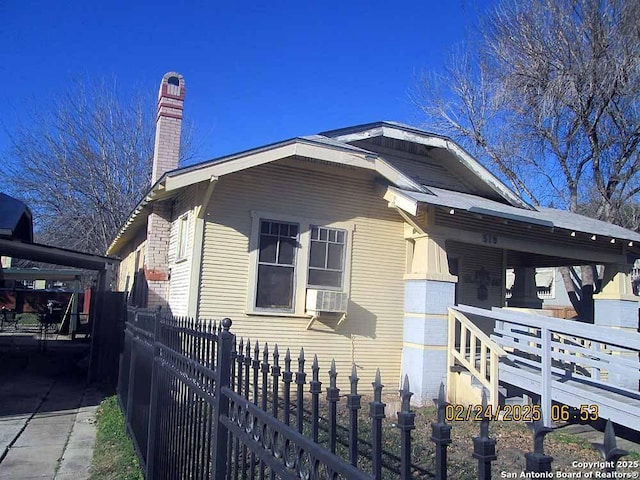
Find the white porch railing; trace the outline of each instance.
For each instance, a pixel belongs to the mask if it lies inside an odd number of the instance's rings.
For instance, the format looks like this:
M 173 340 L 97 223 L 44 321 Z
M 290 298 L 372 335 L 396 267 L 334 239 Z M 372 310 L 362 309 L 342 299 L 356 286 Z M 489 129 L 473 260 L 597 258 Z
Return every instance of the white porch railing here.
M 550 425 L 552 400 L 575 406 L 592 403 L 601 403 L 601 414 L 617 422 L 631 414 L 632 407 L 638 409 L 635 415 L 640 415 L 640 394 L 637 387 L 637 380 L 640 376 L 640 363 L 638 356 L 640 349 L 640 334 L 632 332 L 519 312 L 507 311 L 500 309 L 486 310 L 462 305 L 453 308 L 457 315 L 467 314 L 495 320 L 495 330 L 490 339 L 507 352 L 504 364 L 500 366 L 501 381 L 509 374 L 511 379 L 529 386 L 529 390 L 541 395 L 541 408 L 545 424 Z M 611 382 L 614 376 L 620 378 L 635 378 L 635 389 L 625 388 Z
M 493 341 L 456 307 L 449 308 L 448 337 L 448 359 L 447 372 L 448 378 L 447 383 L 450 387 L 453 383 L 452 376 L 452 369 L 456 361 L 471 373 L 489 393 L 489 404 L 498 406 L 498 394 L 499 380 L 498 376 L 499 358 L 506 355 L 505 351 Z

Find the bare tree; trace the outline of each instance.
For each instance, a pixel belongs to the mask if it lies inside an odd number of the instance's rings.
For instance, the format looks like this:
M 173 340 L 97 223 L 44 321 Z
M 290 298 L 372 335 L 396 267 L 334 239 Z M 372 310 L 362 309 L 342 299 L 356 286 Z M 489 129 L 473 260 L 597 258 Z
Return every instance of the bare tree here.
M 640 3 L 623 0 L 525 0 L 520 2 L 503 2 L 481 22 L 474 42 L 453 55 L 444 73 L 424 75 L 416 100 L 430 123 L 460 141 L 495 167 L 514 188 L 535 203 L 554 204 L 575 211 L 596 188 L 597 217 L 621 224 L 620 208 L 640 192 L 638 177 L 640 163 Z
M 640 25 L 640 2 L 623 0 L 524 0 L 517 2 L 503 1 L 481 22 L 473 39 L 452 56 L 444 72 L 426 74 L 421 80 L 415 100 L 426 115 L 428 124 L 453 137 L 497 170 L 516 191 L 536 204 L 552 205 L 630 227 L 636 226 L 636 208 L 631 207 L 640 192 Z M 575 285 L 567 268 L 562 270 L 565 283 L 578 311 L 589 311 L 580 302 L 590 303 L 590 295 L 597 287 L 592 267 L 581 268 L 581 285 Z
M 8 179 L 14 195 L 25 200 L 34 212 L 35 228 L 38 241 L 58 246 L 103 254 L 129 214 L 149 188 L 153 154 L 155 106 L 150 96 L 135 94 L 121 95 L 115 82 L 83 80 L 71 82 L 67 91 L 44 107 L 38 105 L 28 118 L 9 132 L 11 140 L 9 165 L 5 166 Z M 185 140 L 186 146 L 180 154 L 183 159 L 190 151 L 190 130 L 186 129 Z

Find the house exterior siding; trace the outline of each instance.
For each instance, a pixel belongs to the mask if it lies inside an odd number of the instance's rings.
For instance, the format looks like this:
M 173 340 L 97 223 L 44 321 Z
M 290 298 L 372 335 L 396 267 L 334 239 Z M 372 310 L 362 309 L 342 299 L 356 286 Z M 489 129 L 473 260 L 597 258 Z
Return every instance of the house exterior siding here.
M 194 215 L 194 208 L 198 191 L 196 186 L 191 186 L 180 193 L 174 202 L 169 243 L 168 259 L 170 272 L 169 289 L 169 306 L 173 315 L 185 317 L 188 313 L 188 304 L 192 263 L 191 259 L 193 254 L 195 220 Z M 182 239 L 186 242 L 183 247 L 184 255 L 178 256 L 181 228 L 187 229 Z
M 138 259 L 140 264 L 136 265 L 136 258 L 143 257 L 146 247 L 146 231 L 143 229 L 140 230 L 133 240 L 126 244 L 126 245 L 119 254 L 122 258 L 119 270 L 117 285 L 119 291 L 131 291 L 137 269 L 142 267 L 143 258 Z
M 206 220 L 199 311 L 202 318 L 232 317 L 234 332 L 239 336 L 261 341 L 261 350 L 267 341 L 271 348 L 277 341 L 282 356 L 288 346 L 295 357 L 303 346 L 310 362 L 316 353 L 322 362 L 321 373 L 326 375 L 331 357 L 335 359 L 340 371 L 349 372 L 353 361 L 366 382 L 373 377 L 376 369 L 380 367 L 383 379 L 391 385 L 399 380 L 402 344 L 402 328 L 404 293 L 405 242 L 403 238 L 403 221 L 375 192 L 374 177 L 371 173 L 325 165 L 307 168 L 305 161 L 296 166 L 289 160 L 256 167 L 221 178 L 215 189 L 205 216 Z M 247 299 L 251 288 L 249 251 L 253 209 L 272 213 L 275 218 L 289 216 L 352 224 L 350 279 L 346 279 L 350 292 L 348 318 L 337 328 L 335 319 L 315 321 L 311 330 L 305 330 L 309 317 L 247 314 Z M 348 384 L 347 373 L 343 373 L 339 380 L 343 387 Z

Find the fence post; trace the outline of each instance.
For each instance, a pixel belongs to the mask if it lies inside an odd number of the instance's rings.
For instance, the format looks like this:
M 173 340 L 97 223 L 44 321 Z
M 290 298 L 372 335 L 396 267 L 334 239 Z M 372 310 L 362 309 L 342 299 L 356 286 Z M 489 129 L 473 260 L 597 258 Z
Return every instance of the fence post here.
M 337 406 L 340 396 L 339 394 L 340 390 L 336 385 L 338 372 L 336 370 L 335 360 L 332 358 L 331 368 L 328 373 L 330 378 L 330 385 L 326 390 L 327 394 L 326 399 L 329 405 L 329 449 L 334 455 L 336 450 L 337 420 Z
M 358 447 L 358 412 L 361 408 L 361 396 L 357 392 L 358 377 L 355 362 L 352 366 L 352 372 L 349 378 L 350 382 L 350 394 L 347 395 L 347 407 L 349 410 L 350 425 L 349 430 L 349 453 L 351 464 L 357 467 Z
M 232 351 L 234 335 L 229 332 L 232 322 L 228 317 L 221 321 L 223 329 L 218 336 L 218 346 L 216 372 L 216 380 L 214 398 L 213 442 L 212 479 L 225 479 L 227 470 L 228 429 L 220 421 L 220 417 L 228 415 L 229 409 L 229 399 L 222 392 L 222 388 L 230 386 Z
M 318 443 L 319 431 L 319 395 L 321 392 L 321 383 L 319 380 L 319 367 L 317 355 L 314 355 L 314 360 L 312 364 L 312 379 L 309 383 L 312 403 L 311 407 L 312 411 L 312 423 L 311 428 L 312 438 L 314 442 Z
M 410 410 L 410 399 L 413 394 L 410 390 L 408 376 L 405 375 L 402 389 L 399 391 L 401 399 L 401 410 L 397 412 L 398 426 L 401 432 L 401 467 L 400 476 L 402 480 L 407 480 L 411 479 L 411 445 L 412 443 L 411 432 L 415 427 L 415 413 Z
M 374 391 L 373 401 L 370 402 L 370 416 L 372 423 L 371 427 L 372 433 L 372 462 L 373 478 L 376 480 L 382 480 L 382 419 L 385 418 L 385 408 L 386 404 L 381 401 L 382 391 L 384 386 L 381 381 L 380 370 L 377 368 L 375 379 L 372 384 Z
M 304 393 L 303 389 L 306 382 L 306 375 L 304 368 L 305 361 L 303 348 L 301 347 L 298 359 L 298 370 L 296 373 L 296 377 L 295 382 L 297 386 L 296 409 L 296 424 L 298 433 L 303 433 L 304 396 L 303 398 Z
M 160 355 L 159 337 L 161 316 L 160 312 L 158 312 L 155 319 L 153 341 L 154 339 L 153 350 L 152 372 L 151 376 L 150 391 L 151 398 L 150 399 L 149 416 L 146 462 L 146 478 L 150 479 L 154 479 L 155 453 L 157 418 L 158 390 L 157 386 L 158 380 L 159 357 Z
M 125 407 L 125 411 L 127 423 L 131 424 L 131 420 L 133 407 L 133 401 L 135 384 L 136 356 L 137 346 L 135 337 L 131 331 L 130 334 L 130 356 L 129 365 L 128 380 L 127 403 Z M 136 311 L 134 317 L 135 326 L 138 326 L 138 311 Z
M 472 456 L 478 460 L 478 480 L 491 480 L 491 462 L 497 459 L 496 450 L 496 440 L 489 438 L 489 419 L 486 414 L 487 406 L 487 398 L 486 389 L 482 389 L 482 403 L 483 411 L 480 429 L 480 437 L 473 437 L 474 448 L 474 452 Z
M 432 435 L 431 439 L 436 445 L 435 476 L 436 480 L 447 480 L 447 446 L 452 443 L 451 436 L 451 425 L 445 424 L 445 411 L 448 404 L 445 399 L 444 386 L 442 382 L 440 386 L 438 398 L 433 400 L 437 407 L 437 422 L 431 424 L 432 428 Z

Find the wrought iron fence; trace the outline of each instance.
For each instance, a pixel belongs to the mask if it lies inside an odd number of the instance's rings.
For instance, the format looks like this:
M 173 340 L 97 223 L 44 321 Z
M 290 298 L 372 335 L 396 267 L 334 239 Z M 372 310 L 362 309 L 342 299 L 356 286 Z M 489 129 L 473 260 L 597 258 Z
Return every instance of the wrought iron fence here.
M 451 426 L 445 422 L 446 403 L 443 385 L 435 402 L 438 408 L 437 421 L 432 424 L 432 440 L 435 445 L 435 468 L 432 473 L 412 463 L 412 431 L 415 427 L 415 414 L 410 407 L 411 392 L 406 377 L 400 392 L 400 409 L 395 426 L 400 431 L 397 454 L 383 450 L 383 422 L 386 404 L 382 401 L 383 385 L 378 371 L 372 386 L 373 394 L 369 406 L 368 426 L 358 419 L 362 403 L 355 366 L 350 375 L 350 392 L 342 396 L 337 385 L 337 372 L 333 361 L 329 373 L 329 384 L 323 397 L 318 359 L 314 355 L 309 381 L 304 350 L 294 359 L 288 349 L 282 357 L 276 345 L 271 348 L 237 338 L 230 332 L 231 320 L 203 321 L 184 318 L 164 318 L 148 311 L 129 309 L 118 382 L 118 395 L 139 457 L 147 479 L 360 479 L 377 480 L 385 478 L 447 478 L 447 448 L 451 441 Z M 478 461 L 478 479 L 491 479 L 491 464 L 496 458 L 496 440 L 489 438 L 489 421 L 486 417 L 480 424 L 480 435 L 474 439 L 473 457 Z M 543 438 L 550 430 L 539 423 L 534 426 L 534 451 L 526 455 L 527 472 L 550 472 L 553 458 L 543 453 Z M 616 448 L 613 429 L 608 425 L 601 451 L 609 469 L 615 469 L 615 460 L 627 453 Z M 347 427 L 338 424 L 338 407 L 341 397 L 346 397 Z

